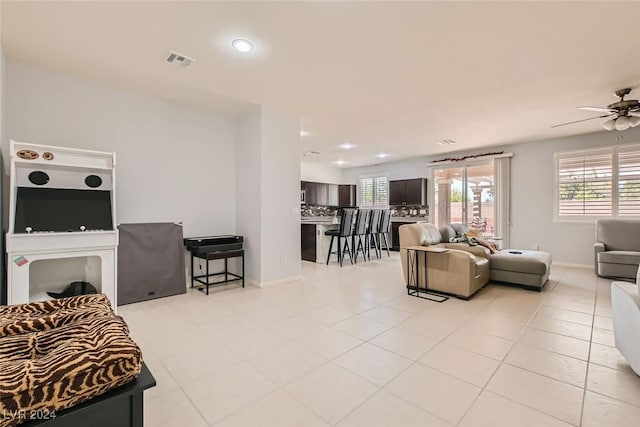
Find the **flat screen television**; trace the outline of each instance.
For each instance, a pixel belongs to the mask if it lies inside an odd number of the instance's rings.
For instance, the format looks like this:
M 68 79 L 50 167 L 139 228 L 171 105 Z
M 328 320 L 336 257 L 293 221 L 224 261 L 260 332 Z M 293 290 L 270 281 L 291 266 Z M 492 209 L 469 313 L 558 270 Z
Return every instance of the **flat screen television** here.
M 16 195 L 16 205 L 14 233 L 27 233 L 26 228 L 30 226 L 33 232 L 42 231 L 64 232 L 71 231 L 81 231 L 81 225 L 87 230 L 113 230 L 111 191 L 93 190 L 46 188 L 18 187 Z

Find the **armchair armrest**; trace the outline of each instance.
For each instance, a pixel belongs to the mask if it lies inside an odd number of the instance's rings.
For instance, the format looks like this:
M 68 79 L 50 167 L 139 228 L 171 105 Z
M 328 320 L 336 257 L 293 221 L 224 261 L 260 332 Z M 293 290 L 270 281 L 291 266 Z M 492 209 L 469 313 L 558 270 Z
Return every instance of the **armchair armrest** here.
M 613 282 L 611 285 L 611 297 L 615 344 L 618 349 L 635 372 L 640 376 L 640 341 L 637 339 L 640 328 L 640 296 L 637 285 L 625 282 Z
M 597 241 L 594 245 L 594 269 L 595 273 L 599 275 L 598 268 L 598 254 L 605 251 L 605 247 L 604 243 L 598 242 Z

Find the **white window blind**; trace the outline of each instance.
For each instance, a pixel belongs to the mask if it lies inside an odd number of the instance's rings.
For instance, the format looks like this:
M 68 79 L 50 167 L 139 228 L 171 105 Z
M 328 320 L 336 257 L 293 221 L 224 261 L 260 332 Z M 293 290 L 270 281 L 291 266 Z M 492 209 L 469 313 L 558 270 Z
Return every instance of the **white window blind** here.
M 633 146 L 621 146 L 580 152 L 562 153 L 556 153 L 556 208 L 555 215 L 557 220 L 591 220 L 599 218 L 634 217 L 640 217 L 640 145 Z
M 373 206 L 373 178 L 362 178 L 360 181 L 360 190 L 361 194 L 360 203 L 361 206 Z
M 379 175 L 381 176 L 364 177 L 360 179 L 360 198 L 359 205 L 363 207 L 373 207 L 388 206 L 388 179 L 386 175 Z
M 618 153 L 618 215 L 621 217 L 636 216 L 640 216 L 640 150 L 624 151 Z
M 386 176 L 379 176 L 374 179 L 374 201 L 373 206 L 388 206 L 388 180 Z
M 607 217 L 613 214 L 612 178 L 613 168 L 613 152 L 599 153 L 587 154 L 571 157 L 562 157 L 558 159 L 559 206 L 558 215 L 562 217 Z

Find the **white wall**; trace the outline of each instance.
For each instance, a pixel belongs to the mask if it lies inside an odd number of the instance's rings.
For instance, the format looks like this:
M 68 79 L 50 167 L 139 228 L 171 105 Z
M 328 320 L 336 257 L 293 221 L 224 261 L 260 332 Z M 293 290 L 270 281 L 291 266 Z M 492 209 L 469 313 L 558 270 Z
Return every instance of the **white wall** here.
M 553 222 L 554 184 L 554 153 L 560 151 L 569 151 L 623 144 L 640 143 L 640 127 L 622 132 L 600 132 L 570 137 L 503 146 L 436 156 L 427 156 L 373 166 L 344 169 L 344 180 L 356 182 L 361 175 L 377 173 L 388 173 L 391 180 L 429 176 L 428 162 L 445 157 L 461 157 L 465 155 L 500 150 L 514 153 L 511 166 L 511 247 L 516 248 L 529 249 L 537 245 L 542 250 L 552 253 L 554 261 L 574 264 L 593 265 L 593 244 L 595 240 L 595 223 L 557 223 Z M 622 141 L 616 140 L 620 135 L 624 137 Z
M 2 49 L 0 45 L 0 150 L 4 145 L 4 128 L 6 109 L 4 108 L 5 100 L 5 86 L 6 64 L 6 60 Z
M 427 157 L 416 157 L 403 160 L 362 167 L 348 168 L 343 169 L 343 179 L 347 182 L 353 184 L 359 184 L 359 178 L 364 175 L 377 174 L 388 174 L 390 180 L 408 179 L 417 178 L 424 178 L 428 177 L 428 170 L 426 167 Z
M 239 117 L 237 122 L 238 130 L 237 159 L 243 159 L 237 170 L 237 193 L 236 206 L 238 231 L 245 236 L 247 255 L 246 277 L 252 282 L 261 285 L 277 281 L 297 278 L 301 275 L 300 248 L 299 196 L 300 167 L 298 158 L 290 154 L 296 151 L 299 144 L 299 119 L 266 106 L 257 106 Z
M 4 129 L 6 109 L 4 108 L 5 100 L 5 69 L 6 61 L 0 44 L 0 153 L 2 153 L 2 149 L 4 145 Z M 0 230 L 6 229 L 7 216 L 8 209 L 5 202 L 6 198 L 4 195 L 8 193 L 5 189 L 7 180 L 4 174 L 3 160 L 0 154 Z M 5 287 L 4 244 L 4 239 L 0 239 L 0 268 L 0 304 L 6 304 Z M 0 16 L 2 7 L 0 4 Z M 4 232 L 1 233 L 4 237 Z M 1 23 L 1 15 L 0 20 Z
M 300 172 L 301 180 L 305 181 L 336 184 L 355 184 L 355 182 L 343 182 L 343 173 L 342 169 L 323 165 L 321 164 L 306 162 L 300 162 Z
M 95 82 L 33 67 L 8 59 L 7 64 L 5 103 L 5 138 L 26 142 L 116 152 L 117 158 L 117 223 L 183 221 L 185 236 L 235 233 L 236 155 L 234 118 L 214 111 L 191 108 L 158 98 L 141 95 Z M 6 163 L 8 159 L 8 143 L 2 147 Z
M 261 157 L 259 152 L 256 148 L 260 141 L 261 135 L 261 114 L 260 107 L 256 106 L 237 118 L 237 134 L 236 159 L 243 159 L 236 169 L 236 229 L 238 234 L 244 236 L 245 262 L 245 276 L 247 280 L 254 282 L 260 282 L 261 226 L 262 205 L 261 200 Z
M 261 283 L 301 276 L 301 232 L 299 211 L 300 205 L 300 168 L 299 159 L 290 153 L 296 153 L 299 145 L 300 124 L 298 118 L 273 108 L 262 106 L 262 177 L 261 182 L 262 188 L 261 197 L 262 201 L 261 274 Z

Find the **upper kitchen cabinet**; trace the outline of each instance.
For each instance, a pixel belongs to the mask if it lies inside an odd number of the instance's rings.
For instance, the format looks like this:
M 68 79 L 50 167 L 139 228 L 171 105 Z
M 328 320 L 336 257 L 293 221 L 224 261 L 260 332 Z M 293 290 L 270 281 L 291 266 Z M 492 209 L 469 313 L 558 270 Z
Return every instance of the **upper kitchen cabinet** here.
M 414 179 L 389 181 L 389 204 L 393 206 L 408 205 L 427 205 L 427 180 L 424 178 L 418 178 Z
M 339 188 L 338 184 L 331 184 L 301 181 L 301 190 L 304 191 L 304 201 L 306 205 L 315 206 L 339 206 Z
M 356 185 L 339 185 L 339 194 L 338 207 L 356 207 Z
M 314 205 L 323 206 L 328 206 L 328 185 L 323 183 L 312 183 L 315 187 L 315 201 Z
M 327 188 L 327 206 L 331 206 L 334 207 L 339 206 L 339 188 L 338 184 L 326 184 Z
M 314 205 L 316 200 L 316 198 L 315 193 L 316 195 L 315 187 L 314 183 L 310 182 L 302 181 L 301 184 L 301 191 L 304 192 L 304 203 L 308 205 Z

